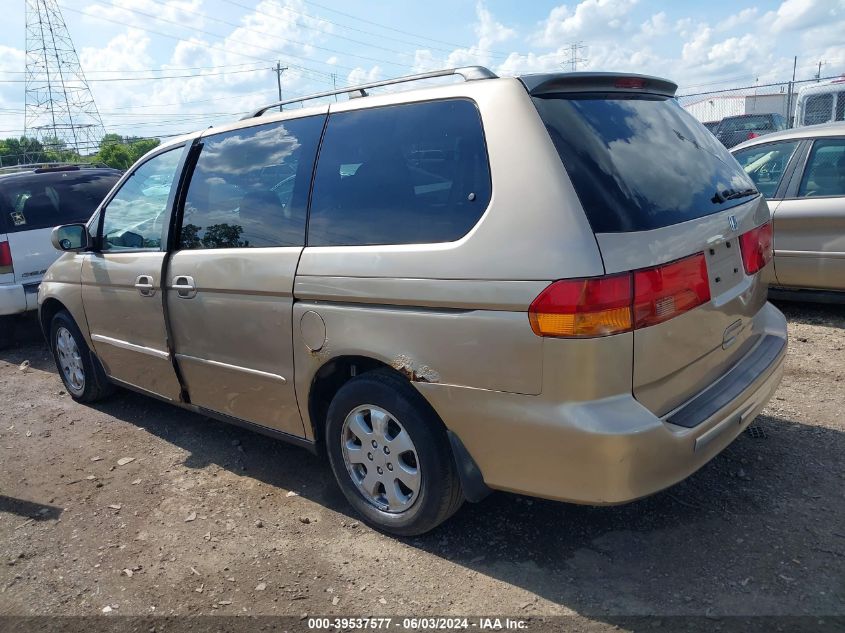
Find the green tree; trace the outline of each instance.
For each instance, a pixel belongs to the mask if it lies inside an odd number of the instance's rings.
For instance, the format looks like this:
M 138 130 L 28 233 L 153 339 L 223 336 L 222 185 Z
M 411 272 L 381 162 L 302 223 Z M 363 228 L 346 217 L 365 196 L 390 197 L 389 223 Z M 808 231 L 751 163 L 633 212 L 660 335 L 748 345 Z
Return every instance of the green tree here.
M 118 169 L 126 170 L 146 153 L 159 145 L 160 141 L 156 139 L 145 139 L 137 137 L 124 137 L 117 134 L 111 133 L 105 135 L 100 142 L 100 149 L 96 157 L 97 161 Z
M 18 138 L 6 138 L 0 142 L 0 160 L 3 166 L 7 166 L 23 164 L 30 162 L 46 162 L 50 160 L 41 142 L 35 139 L 24 137 Z

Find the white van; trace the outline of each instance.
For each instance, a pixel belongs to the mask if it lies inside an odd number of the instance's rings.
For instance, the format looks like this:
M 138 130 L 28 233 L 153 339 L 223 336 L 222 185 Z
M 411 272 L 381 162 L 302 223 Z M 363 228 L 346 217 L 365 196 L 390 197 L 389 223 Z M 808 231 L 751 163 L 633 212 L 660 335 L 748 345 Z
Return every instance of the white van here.
M 845 120 L 845 76 L 829 82 L 814 84 L 801 88 L 798 93 L 795 114 L 795 127 L 825 123 Z
M 122 172 L 110 168 L 85 165 L 27 165 L 0 170 L 0 349 L 13 340 L 15 321 L 18 315 L 37 309 L 37 292 L 44 272 L 59 255 L 52 246 L 50 237 L 53 226 L 70 222 L 87 220 L 120 177 Z

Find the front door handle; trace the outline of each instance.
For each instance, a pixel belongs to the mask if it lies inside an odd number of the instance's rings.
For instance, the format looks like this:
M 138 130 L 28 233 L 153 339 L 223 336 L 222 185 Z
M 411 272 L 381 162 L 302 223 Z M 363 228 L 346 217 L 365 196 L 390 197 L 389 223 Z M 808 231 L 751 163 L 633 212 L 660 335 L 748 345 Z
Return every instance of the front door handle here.
M 154 280 L 152 276 L 142 274 L 137 277 L 134 285 L 141 296 L 148 297 L 154 296 L 156 291 L 154 284 Z
M 193 277 L 180 275 L 173 278 L 172 288 L 177 291 L 177 296 L 180 298 L 190 299 L 197 295 L 197 290 Z

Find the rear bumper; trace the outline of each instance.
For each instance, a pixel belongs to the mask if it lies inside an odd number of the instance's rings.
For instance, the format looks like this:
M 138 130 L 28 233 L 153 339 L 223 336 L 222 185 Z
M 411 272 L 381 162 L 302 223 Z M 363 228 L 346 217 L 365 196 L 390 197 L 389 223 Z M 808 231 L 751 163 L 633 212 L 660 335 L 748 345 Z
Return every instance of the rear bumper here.
M 768 303 L 759 313 L 760 340 L 733 369 L 757 367 L 755 375 L 747 374 L 746 383 L 739 389 L 726 383 L 731 373 L 668 415 L 658 418 L 628 393 L 586 402 L 549 402 L 541 396 L 529 396 L 433 384 L 415 384 L 465 446 L 489 487 L 552 499 L 596 505 L 622 503 L 647 496 L 683 480 L 711 460 L 740 434 L 763 408 L 781 381 L 787 341 L 786 322 L 782 314 Z M 702 415 L 690 428 L 670 423 L 668 419 L 685 409 L 689 415 L 698 408 Z M 765 356 L 759 346 L 769 345 L 768 365 L 753 364 Z
M 37 309 L 37 294 L 38 284 L 29 285 L 13 284 L 4 284 L 0 286 L 0 316 L 5 315 L 14 315 Z

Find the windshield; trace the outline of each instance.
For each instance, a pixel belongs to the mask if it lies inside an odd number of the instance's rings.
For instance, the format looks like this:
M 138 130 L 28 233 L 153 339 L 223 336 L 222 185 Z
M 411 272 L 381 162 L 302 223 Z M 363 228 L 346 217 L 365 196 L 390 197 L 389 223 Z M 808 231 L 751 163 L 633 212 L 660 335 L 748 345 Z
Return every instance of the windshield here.
M 650 230 L 682 222 L 718 212 L 744 202 L 757 193 L 754 184 L 724 147 L 701 124 L 669 97 L 606 95 L 559 95 L 535 97 L 534 102 L 549 132 L 594 231 L 598 233 Z

